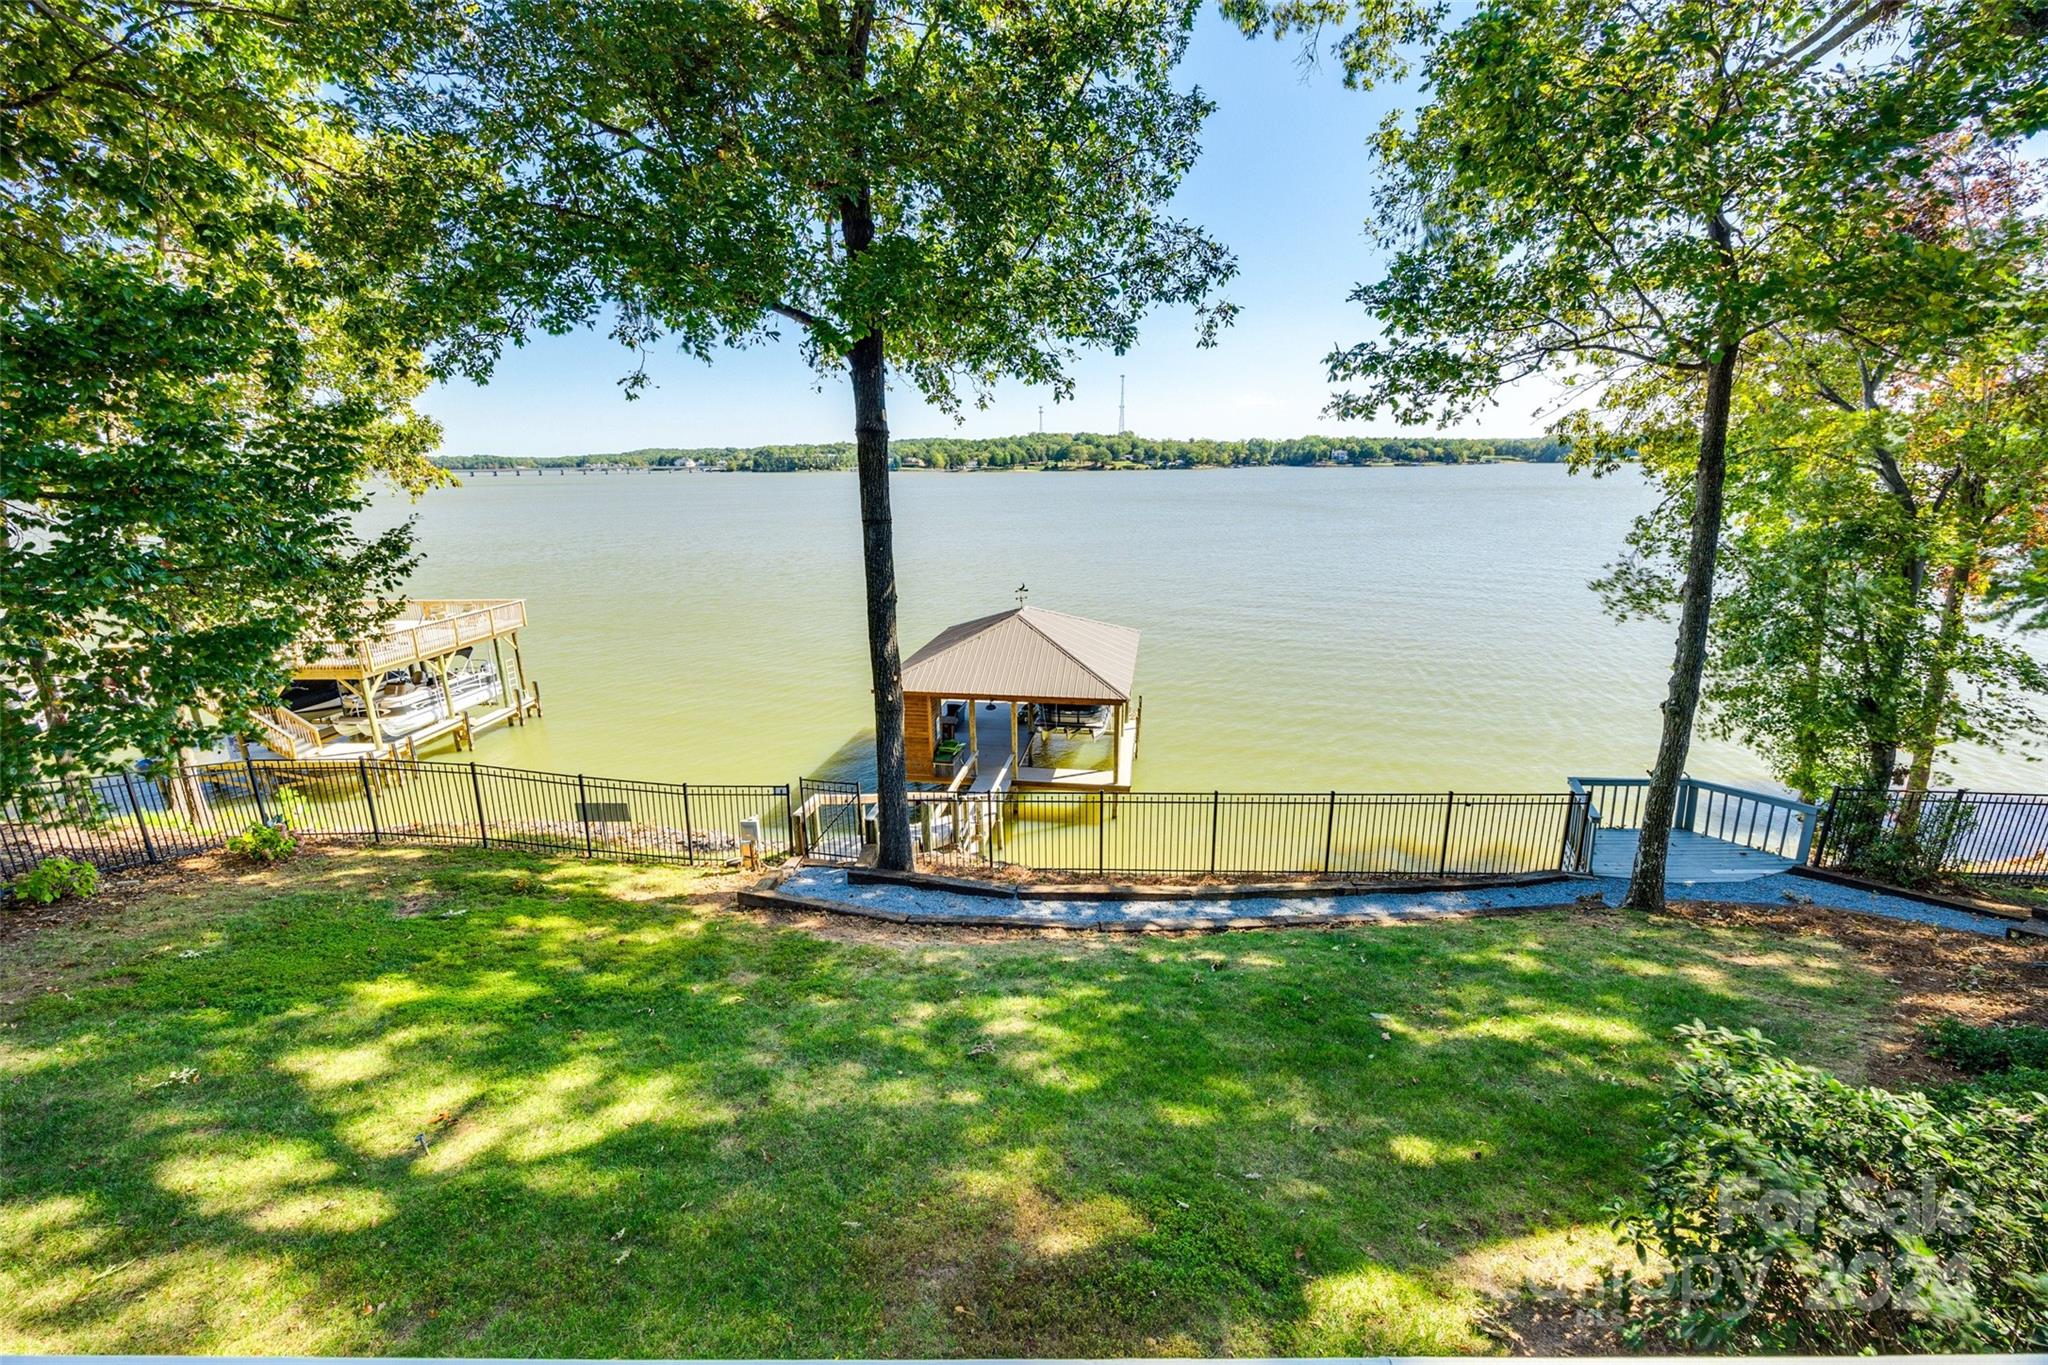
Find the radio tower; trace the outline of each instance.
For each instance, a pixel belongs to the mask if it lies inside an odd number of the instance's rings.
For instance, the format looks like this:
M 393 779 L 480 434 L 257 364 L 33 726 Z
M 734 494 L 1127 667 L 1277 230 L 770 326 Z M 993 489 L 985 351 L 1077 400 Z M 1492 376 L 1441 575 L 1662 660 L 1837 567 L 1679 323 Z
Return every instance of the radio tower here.
M 1126 413 L 1126 402 L 1125 375 L 1119 374 L 1119 409 L 1118 434 L 1127 434 Z

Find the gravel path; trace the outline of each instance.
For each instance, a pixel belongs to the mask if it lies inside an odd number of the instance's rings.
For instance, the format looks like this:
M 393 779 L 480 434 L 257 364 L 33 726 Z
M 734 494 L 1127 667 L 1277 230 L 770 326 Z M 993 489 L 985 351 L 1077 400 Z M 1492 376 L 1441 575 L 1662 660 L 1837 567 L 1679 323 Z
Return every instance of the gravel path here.
M 1337 917 L 1360 922 L 1402 922 L 1444 914 L 1567 904 L 1595 893 L 1616 904 L 1626 890 L 1625 880 L 1598 878 L 1494 889 L 1388 893 L 1358 892 L 1315 895 L 1170 901 L 1154 900 L 1112 901 L 995 897 L 881 884 L 852 885 L 841 869 L 816 867 L 800 869 L 779 883 L 781 892 L 879 918 L 931 923 L 962 922 L 1093 928 L 1196 928 L 1228 925 L 1324 922 Z M 1763 905 L 1785 903 L 1789 898 L 1835 908 L 1995 936 L 2003 935 L 2007 921 L 1783 873 L 1742 882 L 1673 884 L 1672 898 Z

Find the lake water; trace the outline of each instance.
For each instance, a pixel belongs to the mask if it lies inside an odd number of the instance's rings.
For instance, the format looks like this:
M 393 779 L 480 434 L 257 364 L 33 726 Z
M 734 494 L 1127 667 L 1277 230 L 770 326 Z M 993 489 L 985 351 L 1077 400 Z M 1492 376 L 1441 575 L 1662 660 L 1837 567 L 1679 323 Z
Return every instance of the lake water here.
M 1628 522 L 1652 497 L 1633 473 L 1596 480 L 1552 465 L 1474 467 L 896 475 L 894 485 L 904 655 L 948 624 L 1010 607 L 1022 582 L 1034 604 L 1140 628 L 1144 722 L 1135 778 L 1140 789 L 1556 791 L 1567 774 L 1639 775 L 1652 763 L 1673 641 L 1667 624 L 1612 622 L 1586 584 L 1619 552 Z M 855 480 L 851 475 L 576 474 L 475 476 L 416 505 L 424 561 L 411 586 L 419 596 L 519 596 L 528 599 L 527 666 L 544 690 L 542 722 L 484 736 L 480 760 L 595 775 L 704 782 L 787 782 L 800 775 L 855 776 L 872 770 Z M 1690 766 L 1695 775 L 1726 780 L 1762 779 L 1762 764 L 1740 748 L 1702 738 Z M 1975 754 L 1955 766 L 1969 785 L 2038 786 L 2038 770 L 2017 758 Z M 376 509 L 380 523 L 406 514 L 396 500 Z

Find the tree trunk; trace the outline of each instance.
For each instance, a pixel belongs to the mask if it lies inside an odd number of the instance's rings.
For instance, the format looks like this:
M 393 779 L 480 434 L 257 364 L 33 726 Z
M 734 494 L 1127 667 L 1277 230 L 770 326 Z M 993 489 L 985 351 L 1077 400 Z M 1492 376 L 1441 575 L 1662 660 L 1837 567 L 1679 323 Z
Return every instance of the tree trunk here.
M 1681 593 L 1680 623 L 1657 757 L 1645 798 L 1636 858 L 1624 905 L 1641 910 L 1662 910 L 1664 903 L 1665 868 L 1678 788 L 1688 754 L 1702 684 L 1722 516 L 1728 431 L 1740 344 L 1730 342 L 1711 365 L 1706 381 L 1687 562 Z
M 1926 587 L 1927 562 L 1921 535 L 1921 508 L 1880 433 L 1875 442 L 1874 468 L 1913 532 L 1898 568 L 1906 594 L 1905 607 L 1891 624 L 1873 686 L 1862 707 L 1871 727 L 1866 746 L 1867 770 L 1865 785 L 1880 792 L 1891 787 L 1898 765 L 1906 695 L 1910 688 L 1907 672 L 1914 639 L 1923 626 L 1921 599 Z
M 1929 663 L 1912 750 L 1912 760 L 1906 783 L 1908 792 L 1916 796 L 1927 791 L 1949 701 L 1949 661 L 1964 628 L 1964 606 L 1971 569 L 1960 562 L 1953 570 L 1943 598 L 1932 659 Z
M 884 339 L 878 328 L 856 342 L 848 359 L 854 395 L 858 479 L 862 529 L 868 639 L 875 714 L 879 868 L 898 871 L 911 870 L 913 860 L 907 792 L 902 685 L 897 623 L 897 593 L 889 483 L 889 435 L 885 401 L 886 385 Z

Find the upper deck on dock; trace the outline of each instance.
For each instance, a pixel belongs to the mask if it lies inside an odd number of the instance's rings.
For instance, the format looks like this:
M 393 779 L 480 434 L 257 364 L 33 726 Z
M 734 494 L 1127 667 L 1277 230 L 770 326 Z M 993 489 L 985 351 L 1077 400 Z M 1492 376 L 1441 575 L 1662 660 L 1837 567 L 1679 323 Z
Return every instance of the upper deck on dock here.
M 399 615 L 375 635 L 304 649 L 292 665 L 293 677 L 306 680 L 355 680 L 421 664 L 471 646 L 513 636 L 527 625 L 525 599 L 419 599 L 406 602 Z

